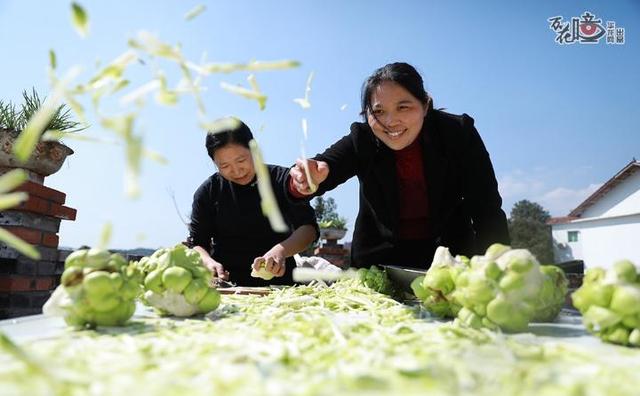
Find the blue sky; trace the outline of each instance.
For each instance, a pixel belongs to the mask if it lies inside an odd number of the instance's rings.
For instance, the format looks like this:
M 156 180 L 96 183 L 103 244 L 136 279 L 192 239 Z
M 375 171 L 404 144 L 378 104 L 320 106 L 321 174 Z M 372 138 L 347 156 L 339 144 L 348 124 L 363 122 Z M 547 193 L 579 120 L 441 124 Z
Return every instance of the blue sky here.
M 55 50 L 61 71 L 78 64 L 85 69 L 79 80 L 90 78 L 97 62 L 107 63 L 127 49 L 127 40 L 141 30 L 150 31 L 169 43 L 180 43 L 187 58 L 198 61 L 206 51 L 208 61 L 241 62 L 252 60 L 294 59 L 303 63 L 298 69 L 255 74 L 262 89 L 269 97 L 265 111 L 259 111 L 257 104 L 219 89 L 219 81 L 246 84 L 247 72 L 209 77 L 203 97 L 210 117 L 236 114 L 253 128 L 268 162 L 289 166 L 300 153 L 301 117 L 309 119 L 308 154 L 319 152 L 347 133 L 351 122 L 359 120 L 360 85 L 374 69 L 392 61 L 406 61 L 419 68 L 437 107 L 472 116 L 492 158 L 507 214 L 516 200 L 527 199 L 540 203 L 555 216 L 565 215 L 633 158 L 640 158 L 640 45 L 640 3 L 633 1 L 544 1 L 536 2 L 484 1 L 239 1 L 80 1 L 90 15 L 91 31 L 86 40 L 79 37 L 70 24 L 70 1 L 0 0 L 0 35 L 5 59 L 0 64 L 0 97 L 5 100 L 20 101 L 21 90 L 35 87 L 45 95 L 49 90 L 46 73 L 49 49 Z M 68 193 L 67 204 L 79 210 L 76 222 L 63 222 L 60 232 L 61 245 L 97 244 L 103 223 L 113 222 L 112 248 L 146 246 L 154 248 L 173 244 L 185 238 L 186 228 L 174 207 L 172 195 L 183 218 L 189 215 L 193 191 L 215 170 L 203 147 L 204 133 L 198 128 L 195 102 L 185 96 L 176 107 L 163 107 L 149 101 L 137 122 L 147 146 L 163 153 L 171 161 L 167 166 L 144 162 L 141 198 L 130 201 L 123 193 L 124 158 L 121 147 L 68 140 L 67 144 L 75 150 L 60 172 L 46 179 L 44 184 Z M 588 11 L 625 29 L 625 45 L 558 45 L 546 19 L 560 15 L 565 21 Z M 357 184 L 354 179 L 328 194 L 336 199 L 340 214 L 348 218 L 351 229 L 357 213 Z M 150 80 L 153 63 L 133 65 L 128 72 L 134 88 Z M 315 72 L 309 110 L 303 110 L 291 99 L 302 97 L 309 72 Z M 206 4 L 207 11 L 187 23 L 182 16 L 197 4 Z M 109 134 L 94 121 L 85 136 L 109 138 Z M 172 87 L 180 80 L 177 70 L 163 63 Z

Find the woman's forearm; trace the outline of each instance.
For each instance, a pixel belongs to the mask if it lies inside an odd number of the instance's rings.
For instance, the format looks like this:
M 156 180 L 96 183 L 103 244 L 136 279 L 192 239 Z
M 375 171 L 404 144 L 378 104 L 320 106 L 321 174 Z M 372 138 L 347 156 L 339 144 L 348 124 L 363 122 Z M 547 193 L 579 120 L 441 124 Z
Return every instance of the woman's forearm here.
M 278 245 L 282 247 L 284 256 L 289 257 L 294 255 L 302 251 L 310 245 L 316 238 L 316 228 L 308 224 L 299 227 L 286 239 L 279 243 Z
M 199 253 L 204 265 L 218 277 L 228 281 L 229 274 L 228 271 L 225 270 L 223 265 L 212 258 L 207 250 L 200 246 L 194 246 L 193 249 Z
M 200 246 L 194 246 L 193 249 L 194 250 L 198 252 L 203 260 L 208 260 L 212 259 L 207 250 Z

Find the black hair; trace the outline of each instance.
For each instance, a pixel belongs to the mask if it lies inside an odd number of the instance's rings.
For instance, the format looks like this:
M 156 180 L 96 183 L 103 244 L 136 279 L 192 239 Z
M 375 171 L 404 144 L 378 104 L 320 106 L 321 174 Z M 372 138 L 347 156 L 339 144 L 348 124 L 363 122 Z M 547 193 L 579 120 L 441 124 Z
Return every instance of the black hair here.
M 373 90 L 382 83 L 388 81 L 399 84 L 421 102 L 428 105 L 429 110 L 433 109 L 433 103 L 429 94 L 425 91 L 422 78 L 415 68 L 409 64 L 402 62 L 398 62 L 388 64 L 374 71 L 372 75 L 367 78 L 362 87 L 361 96 L 361 114 L 366 122 L 367 112 L 371 110 L 371 98 Z
M 215 152 L 215 151 L 230 144 L 236 144 L 244 147 L 249 148 L 249 142 L 254 138 L 250 129 L 244 122 L 236 118 L 230 117 L 217 120 L 213 123 L 217 126 L 208 131 L 205 144 L 208 154 L 213 161 Z

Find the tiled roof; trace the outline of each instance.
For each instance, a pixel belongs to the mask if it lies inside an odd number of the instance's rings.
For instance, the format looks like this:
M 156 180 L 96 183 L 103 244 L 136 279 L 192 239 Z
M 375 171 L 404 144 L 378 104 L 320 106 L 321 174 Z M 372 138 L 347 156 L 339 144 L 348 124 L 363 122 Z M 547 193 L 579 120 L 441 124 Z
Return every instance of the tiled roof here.
M 640 161 L 636 161 L 635 158 L 629 163 L 623 169 L 606 182 L 597 190 L 584 201 L 569 213 L 568 217 L 579 218 L 588 208 L 592 206 L 600 199 L 624 180 L 636 172 L 640 170 Z
M 562 217 L 553 217 L 548 220 L 547 220 L 546 224 L 549 225 L 562 224 L 569 223 L 574 220 L 578 218 L 577 217 L 569 216 L 566 216 Z

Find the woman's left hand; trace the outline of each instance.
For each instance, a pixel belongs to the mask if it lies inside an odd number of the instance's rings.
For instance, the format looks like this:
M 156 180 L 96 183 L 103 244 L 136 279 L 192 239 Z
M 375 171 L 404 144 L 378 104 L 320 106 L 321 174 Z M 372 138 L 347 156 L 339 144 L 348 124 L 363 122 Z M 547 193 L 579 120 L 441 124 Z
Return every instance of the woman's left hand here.
M 260 269 L 261 265 L 264 261 L 266 270 L 272 273 L 275 277 L 280 277 L 284 275 L 286 267 L 286 259 L 284 249 L 281 245 L 276 245 L 266 253 L 263 256 L 255 258 L 252 266 L 256 271 Z

